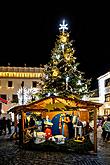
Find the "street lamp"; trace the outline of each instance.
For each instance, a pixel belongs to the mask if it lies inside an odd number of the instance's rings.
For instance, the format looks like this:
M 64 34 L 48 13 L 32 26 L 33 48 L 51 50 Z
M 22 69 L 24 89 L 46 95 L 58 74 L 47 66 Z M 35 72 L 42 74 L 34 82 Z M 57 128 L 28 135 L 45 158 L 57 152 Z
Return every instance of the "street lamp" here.
M 23 80 L 21 84 L 22 90 L 22 106 L 24 103 L 24 82 Z

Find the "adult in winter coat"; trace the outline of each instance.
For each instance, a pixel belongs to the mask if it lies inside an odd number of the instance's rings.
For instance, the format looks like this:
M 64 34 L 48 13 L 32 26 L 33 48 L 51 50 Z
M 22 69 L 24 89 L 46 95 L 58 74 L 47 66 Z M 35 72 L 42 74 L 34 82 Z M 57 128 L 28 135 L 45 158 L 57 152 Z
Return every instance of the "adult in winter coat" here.
M 102 131 L 103 129 L 102 135 L 104 142 L 105 140 L 109 141 L 110 139 L 110 116 L 109 118 L 108 116 L 107 121 L 104 122 L 102 126 Z

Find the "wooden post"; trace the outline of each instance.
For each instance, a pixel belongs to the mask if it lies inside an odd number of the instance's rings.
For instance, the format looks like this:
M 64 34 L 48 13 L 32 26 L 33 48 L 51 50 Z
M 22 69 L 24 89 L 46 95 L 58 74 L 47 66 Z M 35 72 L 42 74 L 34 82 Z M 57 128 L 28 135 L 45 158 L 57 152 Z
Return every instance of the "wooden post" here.
M 95 106 L 94 111 L 94 151 L 96 154 L 97 150 L 97 108 Z
M 24 127 L 25 121 L 24 111 L 22 111 L 22 116 L 21 114 L 22 118 L 22 143 L 23 145 L 24 137 L 24 131 L 25 125 Z
M 19 146 L 22 146 L 23 142 L 23 138 L 22 127 L 22 112 L 20 112 L 19 115 Z
M 16 135 L 17 135 L 17 114 L 14 113 L 14 127 Z
M 53 96 L 52 98 L 52 104 L 56 103 L 55 102 L 55 98 Z
M 75 131 L 75 140 L 77 137 L 77 125 L 74 125 Z
M 22 131 L 24 131 L 24 114 L 23 110 L 21 115 L 22 123 Z
M 23 145 L 24 131 L 24 111 L 21 111 L 20 115 L 19 124 L 20 128 L 19 126 L 19 145 Z

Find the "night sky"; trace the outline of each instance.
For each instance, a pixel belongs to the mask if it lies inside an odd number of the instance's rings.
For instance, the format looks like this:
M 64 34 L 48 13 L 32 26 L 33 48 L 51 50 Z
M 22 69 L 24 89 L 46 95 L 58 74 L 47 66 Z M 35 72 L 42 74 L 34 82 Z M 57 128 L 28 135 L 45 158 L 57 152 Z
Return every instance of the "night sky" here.
M 7 5 L 3 6 L 2 10 L 1 19 L 1 32 L 0 65 L 3 66 L 7 66 L 9 62 L 11 66 L 24 66 L 24 64 L 31 67 L 37 67 L 41 64 L 46 64 L 49 60 L 52 48 L 53 48 L 56 40 L 56 36 L 59 35 L 59 24 L 62 23 L 62 20 L 65 19 L 69 29 L 70 35 L 70 39 L 74 41 L 74 46 L 76 50 L 76 54 L 77 60 L 80 64 L 79 66 L 79 70 L 85 72 L 86 78 L 92 78 L 92 88 L 97 88 L 97 78 L 106 72 L 110 71 L 110 39 L 110 24 L 109 26 L 110 18 L 110 14 L 109 5 L 101 4 L 100 6 L 87 4 L 85 4 L 89 6 L 75 5 L 67 5 L 60 7 L 58 4 L 56 8 L 54 5 L 51 7 L 47 5 L 49 7 L 45 7 L 45 3 L 43 6 L 36 6 L 28 4 L 28 7 L 24 5 L 16 5 L 13 7 Z

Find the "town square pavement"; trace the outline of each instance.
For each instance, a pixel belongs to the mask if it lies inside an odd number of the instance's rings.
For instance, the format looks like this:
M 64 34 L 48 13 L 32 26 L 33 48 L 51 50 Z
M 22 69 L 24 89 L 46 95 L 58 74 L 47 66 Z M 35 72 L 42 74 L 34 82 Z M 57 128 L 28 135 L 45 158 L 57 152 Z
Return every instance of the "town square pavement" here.
M 62 152 L 64 153 L 58 152 L 47 152 L 29 151 L 21 149 L 20 149 L 18 145 L 16 145 L 14 141 L 12 141 L 8 140 L 8 136 L 0 136 L 0 165 L 110 165 L 110 143 L 104 142 L 102 141 L 101 134 L 101 128 L 98 128 L 98 149 L 97 154 L 96 154 L 92 152 L 88 154 L 83 155 L 72 153 L 68 153 Z M 91 133 L 91 140 L 93 140 L 93 136 Z

